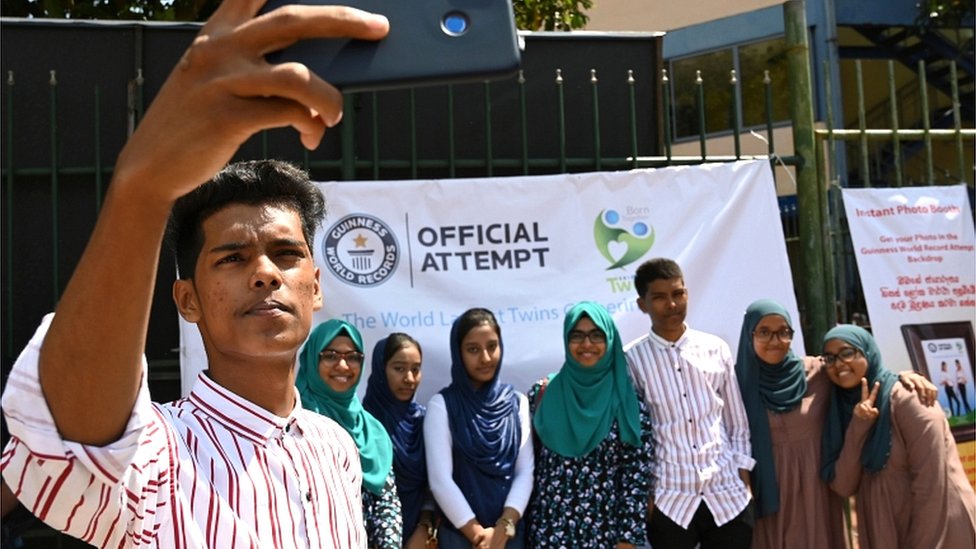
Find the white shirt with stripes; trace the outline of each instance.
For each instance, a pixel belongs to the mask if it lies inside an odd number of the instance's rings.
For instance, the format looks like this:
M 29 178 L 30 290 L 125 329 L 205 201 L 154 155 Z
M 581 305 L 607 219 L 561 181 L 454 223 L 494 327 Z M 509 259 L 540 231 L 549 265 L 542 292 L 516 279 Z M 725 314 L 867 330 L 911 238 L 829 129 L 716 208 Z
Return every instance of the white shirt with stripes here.
M 687 328 L 677 342 L 669 342 L 652 332 L 627 345 L 626 354 L 630 373 L 651 411 L 655 453 L 651 486 L 657 513 L 661 512 L 683 528 L 688 528 L 695 513 L 703 501 L 719 526 L 729 522 L 745 509 L 751 497 L 739 474 L 739 469 L 751 470 L 756 461 L 751 457 L 750 432 L 728 345 L 720 337 Z
M 124 434 L 115 442 L 101 448 L 61 440 L 39 384 L 37 364 L 40 346 L 53 315 L 47 316 L 17 361 L 7 383 L 2 403 L 12 438 L 5 449 L 0 463 L 4 480 L 30 512 L 53 527 L 98 547 L 366 548 L 361 497 L 362 474 L 357 450 L 350 436 L 336 422 L 302 408 L 296 392 L 296 408 L 289 417 L 279 417 L 226 390 L 201 373 L 190 395 L 170 404 L 151 403 L 144 373 L 142 386 Z

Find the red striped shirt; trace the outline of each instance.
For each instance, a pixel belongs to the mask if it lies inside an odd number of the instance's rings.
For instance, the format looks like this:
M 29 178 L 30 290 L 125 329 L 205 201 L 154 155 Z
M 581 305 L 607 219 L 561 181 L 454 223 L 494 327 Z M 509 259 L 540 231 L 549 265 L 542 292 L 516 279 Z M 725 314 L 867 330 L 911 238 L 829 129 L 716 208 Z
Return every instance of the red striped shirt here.
M 4 479 L 25 507 L 51 526 L 99 547 L 143 547 L 188 548 L 200 547 L 365 548 L 361 495 L 362 474 L 357 450 L 350 436 L 335 421 L 303 409 L 298 399 L 293 414 L 283 419 L 237 396 L 201 374 L 189 397 L 166 405 L 151 403 L 145 379 L 124 434 L 119 440 L 105 447 L 87 446 L 60 439 L 38 382 L 37 363 L 39 348 L 51 320 L 49 314 L 19 358 L 9 378 L 3 397 L 3 409 L 12 436 L 0 463 Z

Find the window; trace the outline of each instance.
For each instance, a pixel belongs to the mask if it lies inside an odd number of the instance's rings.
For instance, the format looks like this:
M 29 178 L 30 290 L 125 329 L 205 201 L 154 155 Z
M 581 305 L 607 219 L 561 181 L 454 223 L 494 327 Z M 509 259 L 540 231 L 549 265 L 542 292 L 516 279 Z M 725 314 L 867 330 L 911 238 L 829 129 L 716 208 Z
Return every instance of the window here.
M 704 98 L 705 132 L 709 134 L 730 131 L 733 126 L 732 110 L 733 95 L 730 83 L 731 70 L 736 69 L 741 103 L 738 107 L 740 124 L 744 128 L 760 126 L 766 124 L 765 71 L 769 71 L 772 84 L 772 122 L 789 121 L 789 99 L 785 50 L 785 39 L 779 37 L 685 58 L 672 60 L 670 67 L 674 140 L 699 136 L 699 119 L 697 103 L 696 71 L 701 71 Z

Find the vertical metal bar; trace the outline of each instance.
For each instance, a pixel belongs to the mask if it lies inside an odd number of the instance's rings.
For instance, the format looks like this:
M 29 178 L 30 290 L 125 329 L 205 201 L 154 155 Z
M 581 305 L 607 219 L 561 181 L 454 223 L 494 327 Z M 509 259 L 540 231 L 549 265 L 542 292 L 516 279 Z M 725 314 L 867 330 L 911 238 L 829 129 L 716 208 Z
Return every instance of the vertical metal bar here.
M 136 95 L 135 116 L 136 126 L 141 121 L 144 111 L 144 106 L 145 80 L 142 68 L 137 69 L 136 86 Z
M 768 154 L 771 156 L 775 154 L 773 126 L 774 119 L 773 108 L 773 95 L 769 70 L 764 70 L 764 78 L 763 78 L 765 98 L 766 125 L 768 144 Z
M 372 180 L 379 180 L 380 168 L 379 126 L 379 115 L 378 111 L 379 107 L 378 97 L 378 93 L 374 91 L 371 94 L 371 126 L 372 148 Z
M 922 116 L 924 136 L 924 142 L 926 154 L 926 185 L 934 185 L 935 181 L 934 175 L 933 154 L 931 135 L 930 112 L 931 114 L 927 89 L 927 76 L 924 60 L 919 60 L 918 67 L 919 82 L 922 105 Z
M 456 175 L 456 153 L 454 103 L 454 86 L 449 84 L 447 89 L 448 97 L 448 148 L 449 176 L 453 179 Z
M 632 168 L 636 169 L 639 165 L 638 158 L 637 121 L 635 86 L 635 81 L 632 69 L 628 69 L 627 74 L 629 109 L 630 134 L 631 150 Z
M 591 76 L 592 100 L 593 122 L 594 126 L 593 130 L 595 169 L 600 171 L 601 167 L 600 123 L 599 111 L 598 88 L 598 81 L 595 68 L 590 70 Z
M 134 31 L 133 42 L 134 53 L 133 54 L 134 68 L 136 72 L 136 85 L 134 101 L 134 125 L 138 124 L 142 117 L 144 105 L 144 89 L 143 64 L 145 40 L 144 30 L 144 26 L 136 26 Z
M 94 161 L 95 175 L 94 179 L 95 191 L 95 211 L 98 212 L 102 203 L 102 182 L 103 175 L 102 171 L 101 148 L 101 127 L 100 122 L 101 118 L 100 111 L 100 87 L 96 85 L 94 91 Z
M 839 305 L 839 309 L 843 319 L 848 319 L 848 300 L 837 295 L 836 288 L 846 289 L 848 284 L 847 280 L 849 271 L 848 267 L 851 263 L 851 259 L 846 252 L 846 236 L 843 229 L 844 225 L 843 218 L 845 214 L 842 202 L 841 187 L 831 185 L 826 192 L 826 203 L 830 205 L 829 209 L 826 215 L 832 229 L 828 235 L 827 242 L 830 247 L 826 262 L 827 261 L 828 268 L 837 274 L 828 280 L 836 282 L 831 286 L 831 290 L 827 295 L 832 296 Z
M 673 136 L 671 104 L 671 88 L 669 79 L 667 69 L 662 69 L 662 75 L 661 79 L 664 116 L 665 132 L 664 130 L 665 144 L 665 150 L 667 162 L 670 166 L 672 157 L 672 136 Z
M 888 60 L 887 67 L 889 95 L 890 115 L 890 121 L 893 132 L 892 140 L 893 154 L 893 160 L 895 171 L 895 186 L 900 188 L 903 184 L 903 173 L 899 127 L 899 114 L 894 69 L 894 60 Z
M 144 80 L 141 68 L 136 68 L 136 77 L 128 82 L 127 87 L 127 137 L 132 136 L 141 117 L 142 100 Z
M 824 70 L 826 120 L 827 136 L 827 145 L 828 161 L 830 166 L 830 170 L 828 183 L 831 185 L 840 185 L 838 166 L 836 164 L 836 141 L 833 134 L 834 128 L 833 106 L 832 93 L 832 86 L 829 77 L 831 68 L 825 59 L 823 66 Z
M 341 148 L 341 176 L 342 180 L 355 180 L 355 105 L 356 95 L 352 93 L 346 93 L 343 98 L 343 115 L 340 124 Z M 309 162 L 307 149 L 303 148 L 306 170 Z
M 815 144 L 812 85 L 809 62 L 810 58 L 805 10 L 803 0 L 789 0 L 783 4 L 789 77 L 791 117 L 793 121 L 793 135 L 795 154 L 801 158 L 801 162 L 797 167 L 797 192 L 799 208 L 799 228 L 800 236 L 803 303 L 806 307 L 805 315 L 807 330 L 804 337 L 808 341 L 820 341 L 827 328 L 829 313 L 833 311 L 832 298 L 827 295 L 825 282 L 827 275 L 823 258 L 824 202 L 822 187 L 818 184 L 815 157 Z
M 860 133 L 859 143 L 860 159 L 860 176 L 864 187 L 871 187 L 868 144 L 866 130 L 866 113 L 863 84 L 863 77 L 861 59 L 855 60 L 856 78 L 857 106 L 858 112 L 858 126 Z
M 521 155 L 522 171 L 522 175 L 528 175 L 529 171 L 528 154 L 528 138 L 527 107 L 524 72 L 519 70 L 517 82 L 518 84 L 520 112 Z
M 561 74 L 561 69 L 556 69 L 556 77 L 555 81 L 557 90 L 558 122 L 559 156 L 559 163 L 560 173 L 565 173 L 567 164 L 566 157 L 565 111 L 565 107 L 563 89 L 563 78 Z
M 415 88 L 410 88 L 409 93 L 409 120 L 410 142 L 410 169 L 411 179 L 416 179 L 418 176 L 418 148 L 416 100 L 416 92 Z
M 963 149 L 961 119 L 958 80 L 956 60 L 950 61 L 950 73 L 952 100 L 953 124 L 955 132 L 956 154 L 958 165 L 958 177 L 959 181 L 965 183 L 967 179 L 965 168 Z
M 484 86 L 485 116 L 485 142 L 487 176 L 492 178 L 494 162 L 493 157 L 492 134 L 492 106 L 490 92 L 490 82 L 485 81 Z
M 57 82 L 55 70 L 49 70 L 49 82 L 50 90 L 49 100 L 50 116 L 50 153 L 51 173 L 50 177 L 51 207 L 52 253 L 53 284 L 52 303 L 55 304 L 59 301 L 60 289 L 59 256 L 59 215 L 58 148 L 57 105 Z
M 8 71 L 7 84 L 8 88 L 7 109 L 7 122 L 6 127 L 7 131 L 6 150 L 7 155 L 6 224 L 6 243 L 5 241 L 7 284 L 6 291 L 7 295 L 6 320 L 6 335 L 7 357 L 13 357 L 15 353 L 13 341 L 14 312 L 13 293 L 14 274 L 13 265 L 13 258 L 14 254 L 13 243 L 14 181 L 14 121 L 14 92 L 15 80 L 13 71 Z
M 827 247 L 821 253 L 824 263 L 830 266 L 830 270 L 833 271 L 833 264 L 832 241 L 830 237 L 829 227 L 826 231 L 825 240 Z M 823 147 L 819 140 L 815 140 L 815 145 L 814 150 L 816 157 L 817 166 L 823 166 L 825 152 Z M 836 297 L 836 288 L 833 277 L 825 280 L 825 295 Z M 839 300 L 839 306 L 841 310 L 842 317 L 846 319 L 846 300 Z M 830 213 L 829 210 L 826 215 L 829 217 Z M 829 193 L 830 189 L 825 192 Z M 829 194 L 827 199 L 829 201 Z
M 836 196 L 840 181 L 838 168 L 836 164 L 836 143 L 833 132 L 834 126 L 832 91 L 831 81 L 827 77 L 825 81 L 825 98 L 827 134 L 827 151 L 830 167 L 829 177 L 824 204 L 829 204 L 825 217 L 828 223 L 824 240 L 829 249 L 825 249 L 824 260 L 827 271 L 836 275 L 827 279 L 826 295 L 830 296 L 838 303 L 842 315 L 846 315 L 847 299 L 839 299 L 836 291 L 836 287 L 847 288 L 846 269 L 842 256 L 838 258 L 838 250 L 843 250 L 843 243 L 840 239 L 840 221 L 838 215 L 841 205 L 831 202 L 832 197 Z M 831 68 L 825 59 L 824 64 L 824 75 L 829 77 Z M 819 158 L 821 148 L 820 143 L 816 142 L 816 150 Z M 837 268 L 838 262 L 842 268 Z
M 735 156 L 737 160 L 741 158 L 741 150 L 740 135 L 741 129 L 740 125 L 739 108 L 740 97 L 738 91 L 738 81 L 736 72 L 733 68 L 730 72 L 730 93 L 732 98 L 731 105 L 731 113 Z
M 696 70 L 696 77 L 695 81 L 696 87 L 696 104 L 698 115 L 698 124 L 699 134 L 700 152 L 702 160 L 705 160 L 707 155 L 706 150 L 706 123 L 703 88 L 703 80 L 700 70 Z

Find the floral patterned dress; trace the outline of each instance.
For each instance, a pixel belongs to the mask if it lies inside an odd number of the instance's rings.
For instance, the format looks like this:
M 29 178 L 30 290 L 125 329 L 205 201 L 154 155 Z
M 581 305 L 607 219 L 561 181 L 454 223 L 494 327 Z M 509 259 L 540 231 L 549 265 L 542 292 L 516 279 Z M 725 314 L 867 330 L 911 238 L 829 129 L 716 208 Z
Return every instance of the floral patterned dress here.
M 402 549 L 402 520 L 400 500 L 396 491 L 395 477 L 392 471 L 386 479 L 381 495 L 376 495 L 363 488 L 362 493 L 365 528 L 367 536 L 367 546 L 371 549 Z
M 537 442 L 534 487 L 526 518 L 528 522 L 528 548 L 611 549 L 618 541 L 639 545 L 646 543 L 646 516 L 653 455 L 651 418 L 642 396 L 638 395 L 640 410 L 642 448 L 635 448 L 620 442 L 618 424 L 614 422 L 606 438 L 590 453 L 582 457 L 572 458 L 559 455 Z M 541 383 L 536 382 L 528 394 L 531 415 L 535 413 Z

